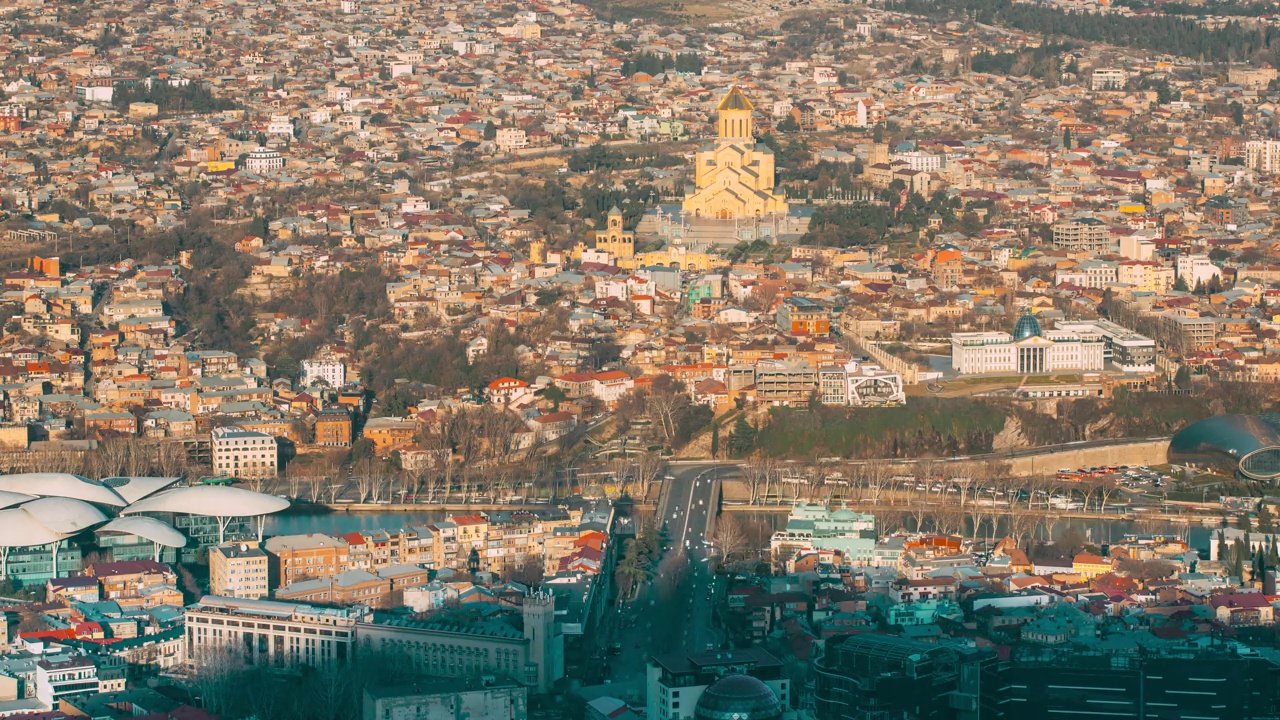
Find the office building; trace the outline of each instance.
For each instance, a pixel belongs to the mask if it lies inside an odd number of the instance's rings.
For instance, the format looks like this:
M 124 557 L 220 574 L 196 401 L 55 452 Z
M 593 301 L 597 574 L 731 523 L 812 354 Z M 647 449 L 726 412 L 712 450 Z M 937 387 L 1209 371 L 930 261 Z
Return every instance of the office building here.
M 527 687 L 517 682 L 495 674 L 457 678 L 423 680 L 415 684 L 365 690 L 363 698 L 362 720 L 420 720 L 425 718 L 434 720 L 525 720 L 528 716 Z
M 92 659 L 80 655 L 63 659 L 38 660 L 35 665 L 35 697 L 50 709 L 57 710 L 61 699 L 68 696 L 95 694 L 103 691 L 98 675 L 98 667 Z
M 213 468 L 216 473 L 238 478 L 253 479 L 276 477 L 277 472 L 277 439 L 269 434 L 232 427 L 221 427 L 213 429 L 212 436 Z
M 647 720 L 727 720 L 731 715 L 721 717 L 717 712 L 745 712 L 747 720 L 774 720 L 768 699 L 759 689 L 762 684 L 770 691 L 781 709 L 788 707 L 791 701 L 790 682 L 780 661 L 761 648 L 752 647 L 731 650 L 690 653 L 681 651 L 650 657 L 646 672 Z M 700 701 L 709 688 L 717 687 L 721 681 L 728 681 L 728 685 L 719 687 L 705 707 L 700 707 Z M 741 681 L 739 676 L 747 676 L 757 682 Z M 760 711 L 758 715 L 751 714 L 753 709 Z
M 874 633 L 827 638 L 820 656 L 815 663 L 814 713 L 817 720 L 877 720 L 883 718 L 912 718 L 916 720 L 977 720 L 991 716 L 991 707 L 984 705 L 983 691 L 997 684 L 989 681 L 997 670 L 995 651 L 958 646 L 947 646 Z
M 244 599 L 259 599 L 265 597 L 269 590 L 268 556 L 261 548 L 244 543 L 231 543 L 209 548 L 210 593 L 214 595 Z
M 1037 320 L 1031 314 L 1024 314 L 1016 323 L 1013 334 L 997 331 L 952 333 L 952 368 L 961 374 L 1043 374 L 1061 372 L 1101 371 L 1104 366 L 1105 343 L 1102 335 L 1095 331 L 1042 330 Z
M 185 619 L 187 663 L 194 670 L 199 670 L 204 664 L 222 662 L 230 652 L 245 664 L 280 670 L 295 670 L 305 666 L 325 669 L 343 665 L 354 655 L 356 622 L 368 613 L 364 608 L 324 608 L 297 603 L 230 598 L 208 595 L 186 609 Z
M 377 620 L 367 619 L 358 624 L 357 633 L 362 648 L 394 654 L 425 675 L 460 677 L 488 674 L 498 674 L 513 678 L 537 692 L 547 692 L 555 681 L 564 676 L 564 637 L 559 631 L 555 618 L 555 600 L 550 594 L 533 594 L 524 599 L 522 610 L 523 628 L 518 628 L 501 617 L 465 623 L 442 618 L 419 621 L 397 616 Z

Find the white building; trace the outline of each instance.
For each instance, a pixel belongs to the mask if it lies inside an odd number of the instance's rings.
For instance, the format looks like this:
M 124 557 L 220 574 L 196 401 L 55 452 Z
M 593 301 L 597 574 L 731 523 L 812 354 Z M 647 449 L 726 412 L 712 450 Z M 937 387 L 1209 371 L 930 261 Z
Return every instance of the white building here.
M 945 157 L 921 151 L 910 151 L 891 155 L 891 162 L 905 162 L 909 169 L 915 172 L 933 172 L 941 170 L 945 165 Z
M 1280 172 L 1280 140 L 1250 140 L 1245 143 L 1245 166 L 1263 173 L 1275 173 Z
M 1061 321 L 1056 323 L 1055 330 L 1076 333 L 1082 336 L 1100 335 L 1104 342 L 1103 362 L 1111 362 L 1122 372 L 1137 373 L 1155 372 L 1155 341 L 1113 322 L 1100 319 L 1098 320 L 1073 322 Z
M 277 473 L 277 441 L 275 437 L 264 433 L 245 430 L 235 427 L 221 427 L 213 429 L 212 436 L 213 468 L 216 473 L 241 478 L 254 478 L 275 477 Z
M 648 720 L 689 720 L 694 718 L 699 699 L 708 688 L 727 677 L 735 675 L 748 675 L 759 680 L 771 690 L 784 708 L 790 705 L 790 682 L 781 662 L 760 647 L 748 647 L 719 652 L 675 652 L 650 656 L 646 672 L 646 715 Z
M 1211 262 L 1210 258 L 1206 254 L 1180 255 L 1176 260 L 1176 272 L 1177 278 L 1183 281 L 1189 290 L 1194 290 L 1197 285 L 1201 283 L 1208 284 L 1210 280 L 1216 277 L 1221 279 L 1221 270 Z
M 1100 371 L 1104 366 L 1105 341 L 1098 332 L 1074 332 L 1062 330 L 1041 331 L 1039 324 L 1031 315 L 1024 315 L 1018 322 L 1012 335 L 1005 332 L 972 332 L 952 334 L 952 368 L 961 374 L 1039 374 L 1063 372 Z
M 244 165 L 245 169 L 256 174 L 260 174 L 275 171 L 283 168 L 284 164 L 283 156 L 278 151 L 263 147 L 258 147 L 246 155 Z
M 294 127 L 292 119 L 287 115 L 272 115 L 269 122 L 266 130 L 267 134 L 293 135 Z
M 345 384 L 345 364 L 341 362 L 314 360 L 303 360 L 302 365 L 302 379 L 305 386 L 315 385 L 317 381 L 322 380 L 331 388 L 342 388 Z
M 1116 262 L 1096 260 L 1086 260 L 1079 263 L 1074 267 L 1056 270 L 1054 281 L 1056 286 L 1065 283 L 1086 288 L 1102 289 L 1118 281 L 1118 266 Z
M 186 609 L 185 617 L 187 648 L 186 656 L 190 668 L 197 671 L 207 663 L 222 662 L 226 652 L 233 652 L 248 664 L 265 668 L 296 669 L 306 666 L 324 669 L 344 665 L 354 656 L 356 622 L 368 612 L 365 608 L 326 608 L 297 603 L 229 598 L 207 595 Z
M 49 708 L 57 708 L 59 699 L 66 696 L 89 694 L 97 694 L 104 691 L 98 676 L 97 666 L 89 657 L 75 656 L 70 658 L 50 660 L 40 660 L 36 662 L 35 679 L 36 692 L 35 697 Z M 120 677 L 120 690 L 124 685 L 124 677 Z
M 873 364 L 865 364 L 851 361 L 842 365 L 822 366 L 818 371 L 820 399 L 823 404 L 843 406 L 886 405 L 906 403 L 906 399 L 901 376 Z
M 1127 82 L 1127 74 L 1125 70 L 1121 69 L 1110 69 L 1100 68 L 1093 72 L 1091 80 L 1091 88 L 1093 91 L 1110 90 L 1123 90 Z

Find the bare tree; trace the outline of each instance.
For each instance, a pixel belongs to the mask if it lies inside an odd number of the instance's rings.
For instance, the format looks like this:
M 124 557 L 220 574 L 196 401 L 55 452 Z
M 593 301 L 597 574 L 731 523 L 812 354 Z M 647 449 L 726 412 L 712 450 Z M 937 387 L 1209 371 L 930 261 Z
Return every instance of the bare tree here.
M 731 513 L 722 512 L 718 518 L 713 538 L 721 554 L 721 563 L 727 563 L 731 557 L 745 551 L 747 539 L 746 535 L 738 519 Z

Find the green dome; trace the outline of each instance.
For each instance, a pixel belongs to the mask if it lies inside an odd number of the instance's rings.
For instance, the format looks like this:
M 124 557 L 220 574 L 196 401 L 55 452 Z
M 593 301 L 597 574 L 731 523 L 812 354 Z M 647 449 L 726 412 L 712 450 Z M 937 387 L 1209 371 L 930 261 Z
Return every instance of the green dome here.
M 1033 336 L 1040 336 L 1042 332 L 1041 326 L 1035 317 L 1029 313 L 1025 313 L 1019 318 L 1014 327 L 1013 334 L 1014 341 L 1020 341 Z

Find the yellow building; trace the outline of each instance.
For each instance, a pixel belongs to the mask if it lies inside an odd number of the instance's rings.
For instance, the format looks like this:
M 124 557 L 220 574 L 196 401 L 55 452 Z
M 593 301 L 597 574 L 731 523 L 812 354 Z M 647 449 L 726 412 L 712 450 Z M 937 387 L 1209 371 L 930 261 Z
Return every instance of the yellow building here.
M 755 142 L 752 117 L 753 105 L 735 85 L 717 106 L 719 139 L 696 152 L 695 189 L 683 201 L 684 212 L 695 217 L 726 219 L 761 216 L 772 213 L 786 214 L 789 208 L 785 197 L 775 192 L 775 170 L 773 153 L 766 145 Z
M 608 212 L 606 230 L 595 234 L 595 246 L 597 250 L 611 254 L 615 259 L 632 257 L 634 253 L 634 234 L 623 230 L 623 215 L 621 210 L 615 206 Z
M 718 258 L 708 253 L 689 249 L 677 241 L 660 249 L 617 261 L 617 267 L 624 269 L 638 269 L 644 267 L 660 266 L 700 271 L 709 271 L 721 263 Z

